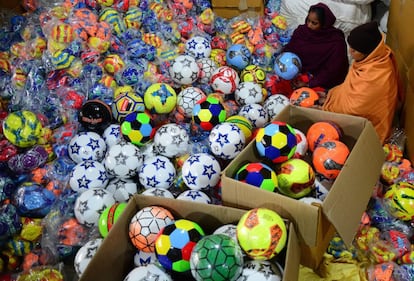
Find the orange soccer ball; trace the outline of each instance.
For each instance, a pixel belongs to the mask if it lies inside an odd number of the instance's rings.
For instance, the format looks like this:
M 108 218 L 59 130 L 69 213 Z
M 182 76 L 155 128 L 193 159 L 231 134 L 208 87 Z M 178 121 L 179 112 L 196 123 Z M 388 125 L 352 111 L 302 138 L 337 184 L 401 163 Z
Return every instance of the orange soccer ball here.
M 315 149 L 312 156 L 312 161 L 315 171 L 328 179 L 335 179 L 339 174 L 346 161 L 347 158 L 350 152 L 347 146 L 343 142 L 335 140 L 330 140 L 324 142 L 317 147 Z

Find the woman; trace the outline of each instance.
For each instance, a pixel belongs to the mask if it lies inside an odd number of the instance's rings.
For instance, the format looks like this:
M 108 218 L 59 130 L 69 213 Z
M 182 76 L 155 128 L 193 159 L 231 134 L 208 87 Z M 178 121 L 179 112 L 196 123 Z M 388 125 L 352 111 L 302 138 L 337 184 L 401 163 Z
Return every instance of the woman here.
M 344 82 L 328 92 L 326 100 L 322 107 L 323 110 L 359 116 L 364 117 L 371 121 L 375 128 L 380 139 L 383 143 L 390 134 L 392 129 L 393 118 L 398 104 L 398 100 L 402 101 L 403 99 L 396 62 L 393 52 L 384 42 L 384 35 L 379 31 L 377 22 L 370 22 L 357 27 L 351 31 L 348 40 L 351 55 L 354 60 L 351 66 Z
M 303 79 L 303 75 L 301 75 L 302 79 L 293 80 L 294 88 L 306 86 L 311 88 L 320 87 L 327 89 L 331 88 L 343 82 L 349 67 L 346 42 L 343 32 L 333 26 L 335 22 L 336 18 L 327 5 L 319 3 L 310 7 L 305 23 L 297 27 L 293 33 L 290 42 L 285 46 L 284 51 L 292 52 L 300 57 L 302 64 L 302 72 L 307 73 L 307 79 Z

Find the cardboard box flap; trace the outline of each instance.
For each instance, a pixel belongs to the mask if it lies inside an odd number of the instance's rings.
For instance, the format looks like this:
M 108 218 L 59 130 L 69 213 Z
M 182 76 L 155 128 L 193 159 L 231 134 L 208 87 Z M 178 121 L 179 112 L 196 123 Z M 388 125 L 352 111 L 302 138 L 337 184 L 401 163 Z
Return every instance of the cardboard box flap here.
M 261 0 L 213 0 L 211 2 L 214 8 L 218 7 L 229 8 L 237 8 L 242 11 L 246 10 L 250 8 L 262 7 L 263 5 L 263 1 Z
M 374 187 L 379 177 L 381 168 L 385 157 L 382 147 L 372 123 L 366 120 L 365 125 L 360 137 L 355 144 L 341 172 L 335 181 L 335 185 L 342 185 L 346 188 L 335 188 L 331 190 L 323 203 L 323 212 L 336 228 L 341 237 L 346 244 L 350 245 L 355 235 L 360 222 L 360 216 L 365 210 Z M 350 161 L 353 165 L 347 165 Z M 363 177 L 356 177 L 357 174 Z

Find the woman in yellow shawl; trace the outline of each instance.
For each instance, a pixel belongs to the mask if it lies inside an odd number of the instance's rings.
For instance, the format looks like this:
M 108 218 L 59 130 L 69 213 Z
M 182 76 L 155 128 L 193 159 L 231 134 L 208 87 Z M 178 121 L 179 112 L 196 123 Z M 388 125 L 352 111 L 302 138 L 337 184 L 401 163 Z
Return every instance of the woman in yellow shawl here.
M 328 111 L 364 117 L 372 122 L 380 139 L 383 143 L 390 134 L 392 129 L 392 125 L 395 112 L 401 93 L 399 79 L 398 70 L 393 52 L 384 42 L 384 35 L 380 33 L 376 22 L 371 22 L 359 26 L 351 31 L 348 40 L 351 55 L 354 60 L 343 83 L 331 89 L 328 93 L 322 109 Z

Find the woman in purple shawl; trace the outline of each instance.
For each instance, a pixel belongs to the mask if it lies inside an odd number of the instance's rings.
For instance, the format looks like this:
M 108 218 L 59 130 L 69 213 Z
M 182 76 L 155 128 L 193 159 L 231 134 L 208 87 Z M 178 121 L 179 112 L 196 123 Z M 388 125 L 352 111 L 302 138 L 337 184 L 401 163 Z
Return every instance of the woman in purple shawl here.
M 307 79 L 300 81 L 292 81 L 296 87 L 301 87 L 305 86 L 313 88 L 320 87 L 327 89 L 331 88 L 343 82 L 348 71 L 349 64 L 347 53 L 347 47 L 344 34 L 341 30 L 333 26 L 336 20 L 336 18 L 328 6 L 322 3 L 318 3 L 310 7 L 305 23 L 297 27 L 292 35 L 290 42 L 285 46 L 284 51 L 292 52 L 296 54 L 300 57 L 302 64 L 302 72 L 308 74 L 309 81 L 302 81 Z

